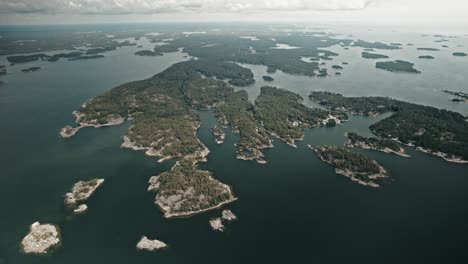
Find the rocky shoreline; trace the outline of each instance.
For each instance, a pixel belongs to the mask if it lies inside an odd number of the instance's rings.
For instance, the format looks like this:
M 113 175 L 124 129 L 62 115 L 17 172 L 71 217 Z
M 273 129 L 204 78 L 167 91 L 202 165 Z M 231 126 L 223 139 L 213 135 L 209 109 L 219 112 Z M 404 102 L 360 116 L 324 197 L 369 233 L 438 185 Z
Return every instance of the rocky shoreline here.
M 168 246 L 167 244 L 159 240 L 153 239 L 155 240 L 151 240 L 149 239 L 145 236 L 143 236 L 137 244 L 136 247 L 139 250 L 154 251 L 162 249 L 169 247 Z
M 374 188 L 381 187 L 376 181 L 388 178 L 387 171 L 379 164 L 375 161 L 362 154 L 351 152 L 348 150 L 334 146 L 315 146 L 307 145 L 317 156 L 320 159 L 324 162 L 329 164 L 335 168 L 335 173 L 350 178 L 352 181 L 362 185 Z M 351 169 L 349 168 L 354 168 L 357 170 Z
M 211 131 L 215 137 L 215 141 L 217 144 L 221 144 L 224 143 L 225 137 L 225 132 L 221 129 L 215 126 L 216 127 L 211 128 Z
M 350 148 L 354 147 L 363 148 L 361 149 L 373 150 L 382 152 L 395 154 L 404 157 L 412 157 L 406 153 L 404 149 L 400 147 L 399 151 L 395 151 L 395 150 L 388 147 L 380 147 L 370 143 L 363 141 L 350 139 L 348 142 L 344 143 L 345 146 Z M 345 133 L 345 137 L 350 137 L 350 133 Z M 366 138 L 364 139 L 368 139 L 370 138 Z
M 25 236 L 21 242 L 22 251 L 27 254 L 37 254 L 41 255 L 48 254 L 52 248 L 60 246 L 61 241 L 59 228 L 57 226 L 50 224 L 41 224 L 38 222 L 34 222 L 30 227 L 29 233 Z
M 218 231 L 223 232 L 225 229 L 225 224 L 237 220 L 237 216 L 230 210 L 228 209 L 222 210 L 221 217 L 217 217 L 210 220 L 209 223 L 211 227 L 214 231 Z
M 92 127 L 97 128 L 122 124 L 126 119 L 126 118 L 119 116 L 108 116 L 106 120 L 108 122 L 101 124 L 97 123 L 97 120 L 93 120 L 86 122 L 81 121 L 85 116 L 84 114 L 79 112 L 80 111 L 74 111 L 73 114 L 75 117 L 75 123 L 79 125 L 80 126 L 75 127 L 68 125 L 62 128 L 59 133 L 62 138 L 69 138 L 73 136 L 81 129 L 87 127 Z
M 73 210 L 73 213 L 77 215 L 84 213 L 88 210 L 88 205 L 81 203 L 89 199 L 104 182 L 104 179 L 96 179 L 98 178 L 87 181 L 80 181 L 74 184 L 70 192 L 66 193 L 65 196 L 64 202 L 67 207 Z

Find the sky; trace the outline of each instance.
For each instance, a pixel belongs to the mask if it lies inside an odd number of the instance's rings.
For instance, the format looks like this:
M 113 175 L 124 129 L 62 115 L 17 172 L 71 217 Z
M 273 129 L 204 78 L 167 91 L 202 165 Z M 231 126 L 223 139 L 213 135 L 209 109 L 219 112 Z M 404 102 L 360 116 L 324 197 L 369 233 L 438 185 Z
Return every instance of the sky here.
M 312 22 L 368 23 L 377 24 L 402 25 L 427 24 L 438 25 L 442 24 L 464 26 L 468 27 L 468 0 L 0 0 L 0 24 L 69 24 L 92 23 L 174 22 L 245 21 Z

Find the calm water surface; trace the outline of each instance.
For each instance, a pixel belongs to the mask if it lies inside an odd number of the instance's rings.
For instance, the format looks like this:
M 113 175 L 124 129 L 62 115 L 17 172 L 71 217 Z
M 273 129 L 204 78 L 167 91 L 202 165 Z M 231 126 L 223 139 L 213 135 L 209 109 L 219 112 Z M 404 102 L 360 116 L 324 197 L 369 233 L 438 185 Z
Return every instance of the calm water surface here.
M 187 59 L 181 52 L 153 58 L 134 56 L 135 47 L 126 47 L 107 53 L 104 59 L 68 62 L 63 60 L 53 63 L 29 63 L 27 67 L 39 65 L 43 67 L 40 71 L 24 74 L 19 71 L 26 65 L 19 65 L 9 68 L 10 74 L 1 78 L 9 83 L 0 87 L 0 155 L 1 159 L 0 178 L 0 263 L 91 263 L 297 263 L 465 263 L 468 259 L 468 165 L 448 163 L 438 158 L 407 148 L 412 159 L 372 151 L 356 150 L 367 154 L 386 167 L 393 179 L 378 190 L 365 188 L 335 174 L 333 168 L 321 162 L 307 149 L 307 144 L 342 144 L 347 139 L 342 135 L 349 130 L 371 136 L 368 126 L 385 117 L 369 118 L 354 116 L 342 126 L 307 130 L 305 139 L 295 149 L 278 140 L 274 141 L 275 148 L 266 151 L 267 165 L 235 159 L 235 146 L 238 136 L 227 129 L 227 141 L 221 145 L 216 145 L 209 129 L 217 123 L 211 112 L 200 112 L 203 124 L 198 134 L 211 151 L 202 168 L 213 171 L 216 178 L 232 186 L 239 200 L 227 206 L 239 217 L 239 221 L 230 224 L 225 233 L 213 232 L 208 223 L 209 219 L 220 214 L 219 210 L 185 219 L 166 220 L 153 203 L 154 194 L 146 191 L 148 178 L 171 168 L 173 161 L 158 163 L 142 153 L 121 149 L 119 145 L 130 124 L 98 129 L 84 129 L 70 140 L 59 139 L 58 130 L 73 121 L 70 113 L 87 100 L 125 82 L 149 77 L 176 62 Z M 463 60 L 450 57 L 447 52 L 436 53 L 437 59 L 432 61 L 417 60 L 414 46 L 399 52 L 399 58 L 417 62 L 416 67 L 424 73 L 417 75 L 396 74 L 375 70 L 373 61 L 360 59 L 361 48 L 337 51 L 340 55 L 327 66 L 347 61 L 342 76 L 319 79 L 275 73 L 273 85 L 290 89 L 306 97 L 311 90 L 327 90 L 341 92 L 347 95 L 385 95 L 457 111 L 468 115 L 467 104 L 451 104 L 441 89 L 467 90 L 464 84 L 468 59 Z M 19 243 L 34 221 L 60 224 L 63 246 L 48 257 L 27 256 L 19 252 Z M 105 184 L 87 203 L 90 209 L 85 215 L 70 218 L 63 205 L 63 195 L 77 181 L 95 177 L 106 178 Z M 163 240 L 171 246 L 166 250 L 152 253 L 136 251 L 135 245 L 142 235 Z M 266 67 L 246 65 L 254 71 L 257 82 L 254 86 L 245 88 L 253 100 L 259 92 Z M 401 40 L 388 40 L 393 42 L 429 44 L 418 33 Z M 377 35 L 375 40 L 386 41 L 385 37 Z M 466 44 L 466 38 L 455 40 Z M 392 52 L 381 52 L 397 58 Z

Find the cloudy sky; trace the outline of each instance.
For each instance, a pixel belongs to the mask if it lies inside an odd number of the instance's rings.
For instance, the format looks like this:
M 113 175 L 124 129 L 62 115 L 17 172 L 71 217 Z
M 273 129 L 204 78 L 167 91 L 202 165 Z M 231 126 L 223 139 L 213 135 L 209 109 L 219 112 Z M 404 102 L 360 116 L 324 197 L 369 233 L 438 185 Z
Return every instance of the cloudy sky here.
M 98 23 L 134 22 L 182 21 L 300 21 L 349 22 L 415 24 L 447 24 L 468 25 L 468 0 L 0 0 L 0 24 L 13 24 Z

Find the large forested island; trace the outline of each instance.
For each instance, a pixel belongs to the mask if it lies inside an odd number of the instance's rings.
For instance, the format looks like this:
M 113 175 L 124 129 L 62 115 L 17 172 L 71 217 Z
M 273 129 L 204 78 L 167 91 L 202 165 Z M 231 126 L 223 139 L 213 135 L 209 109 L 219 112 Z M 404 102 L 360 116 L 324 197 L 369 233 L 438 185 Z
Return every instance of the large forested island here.
M 376 68 L 388 71 L 395 72 L 419 73 L 421 73 L 420 71 L 414 68 L 414 63 L 409 62 L 401 60 L 396 60 L 394 61 L 377 62 L 376 64 Z
M 312 92 L 309 97 L 311 99 L 330 109 L 346 111 L 353 113 L 368 115 L 373 115 L 378 113 L 393 112 L 393 115 L 374 124 L 370 128 L 375 134 L 383 138 L 391 139 L 405 144 L 411 146 L 415 146 L 419 150 L 441 157 L 448 161 L 462 163 L 468 163 L 468 123 L 463 115 L 450 111 L 405 102 L 385 97 L 344 97 L 343 95 L 329 92 Z

